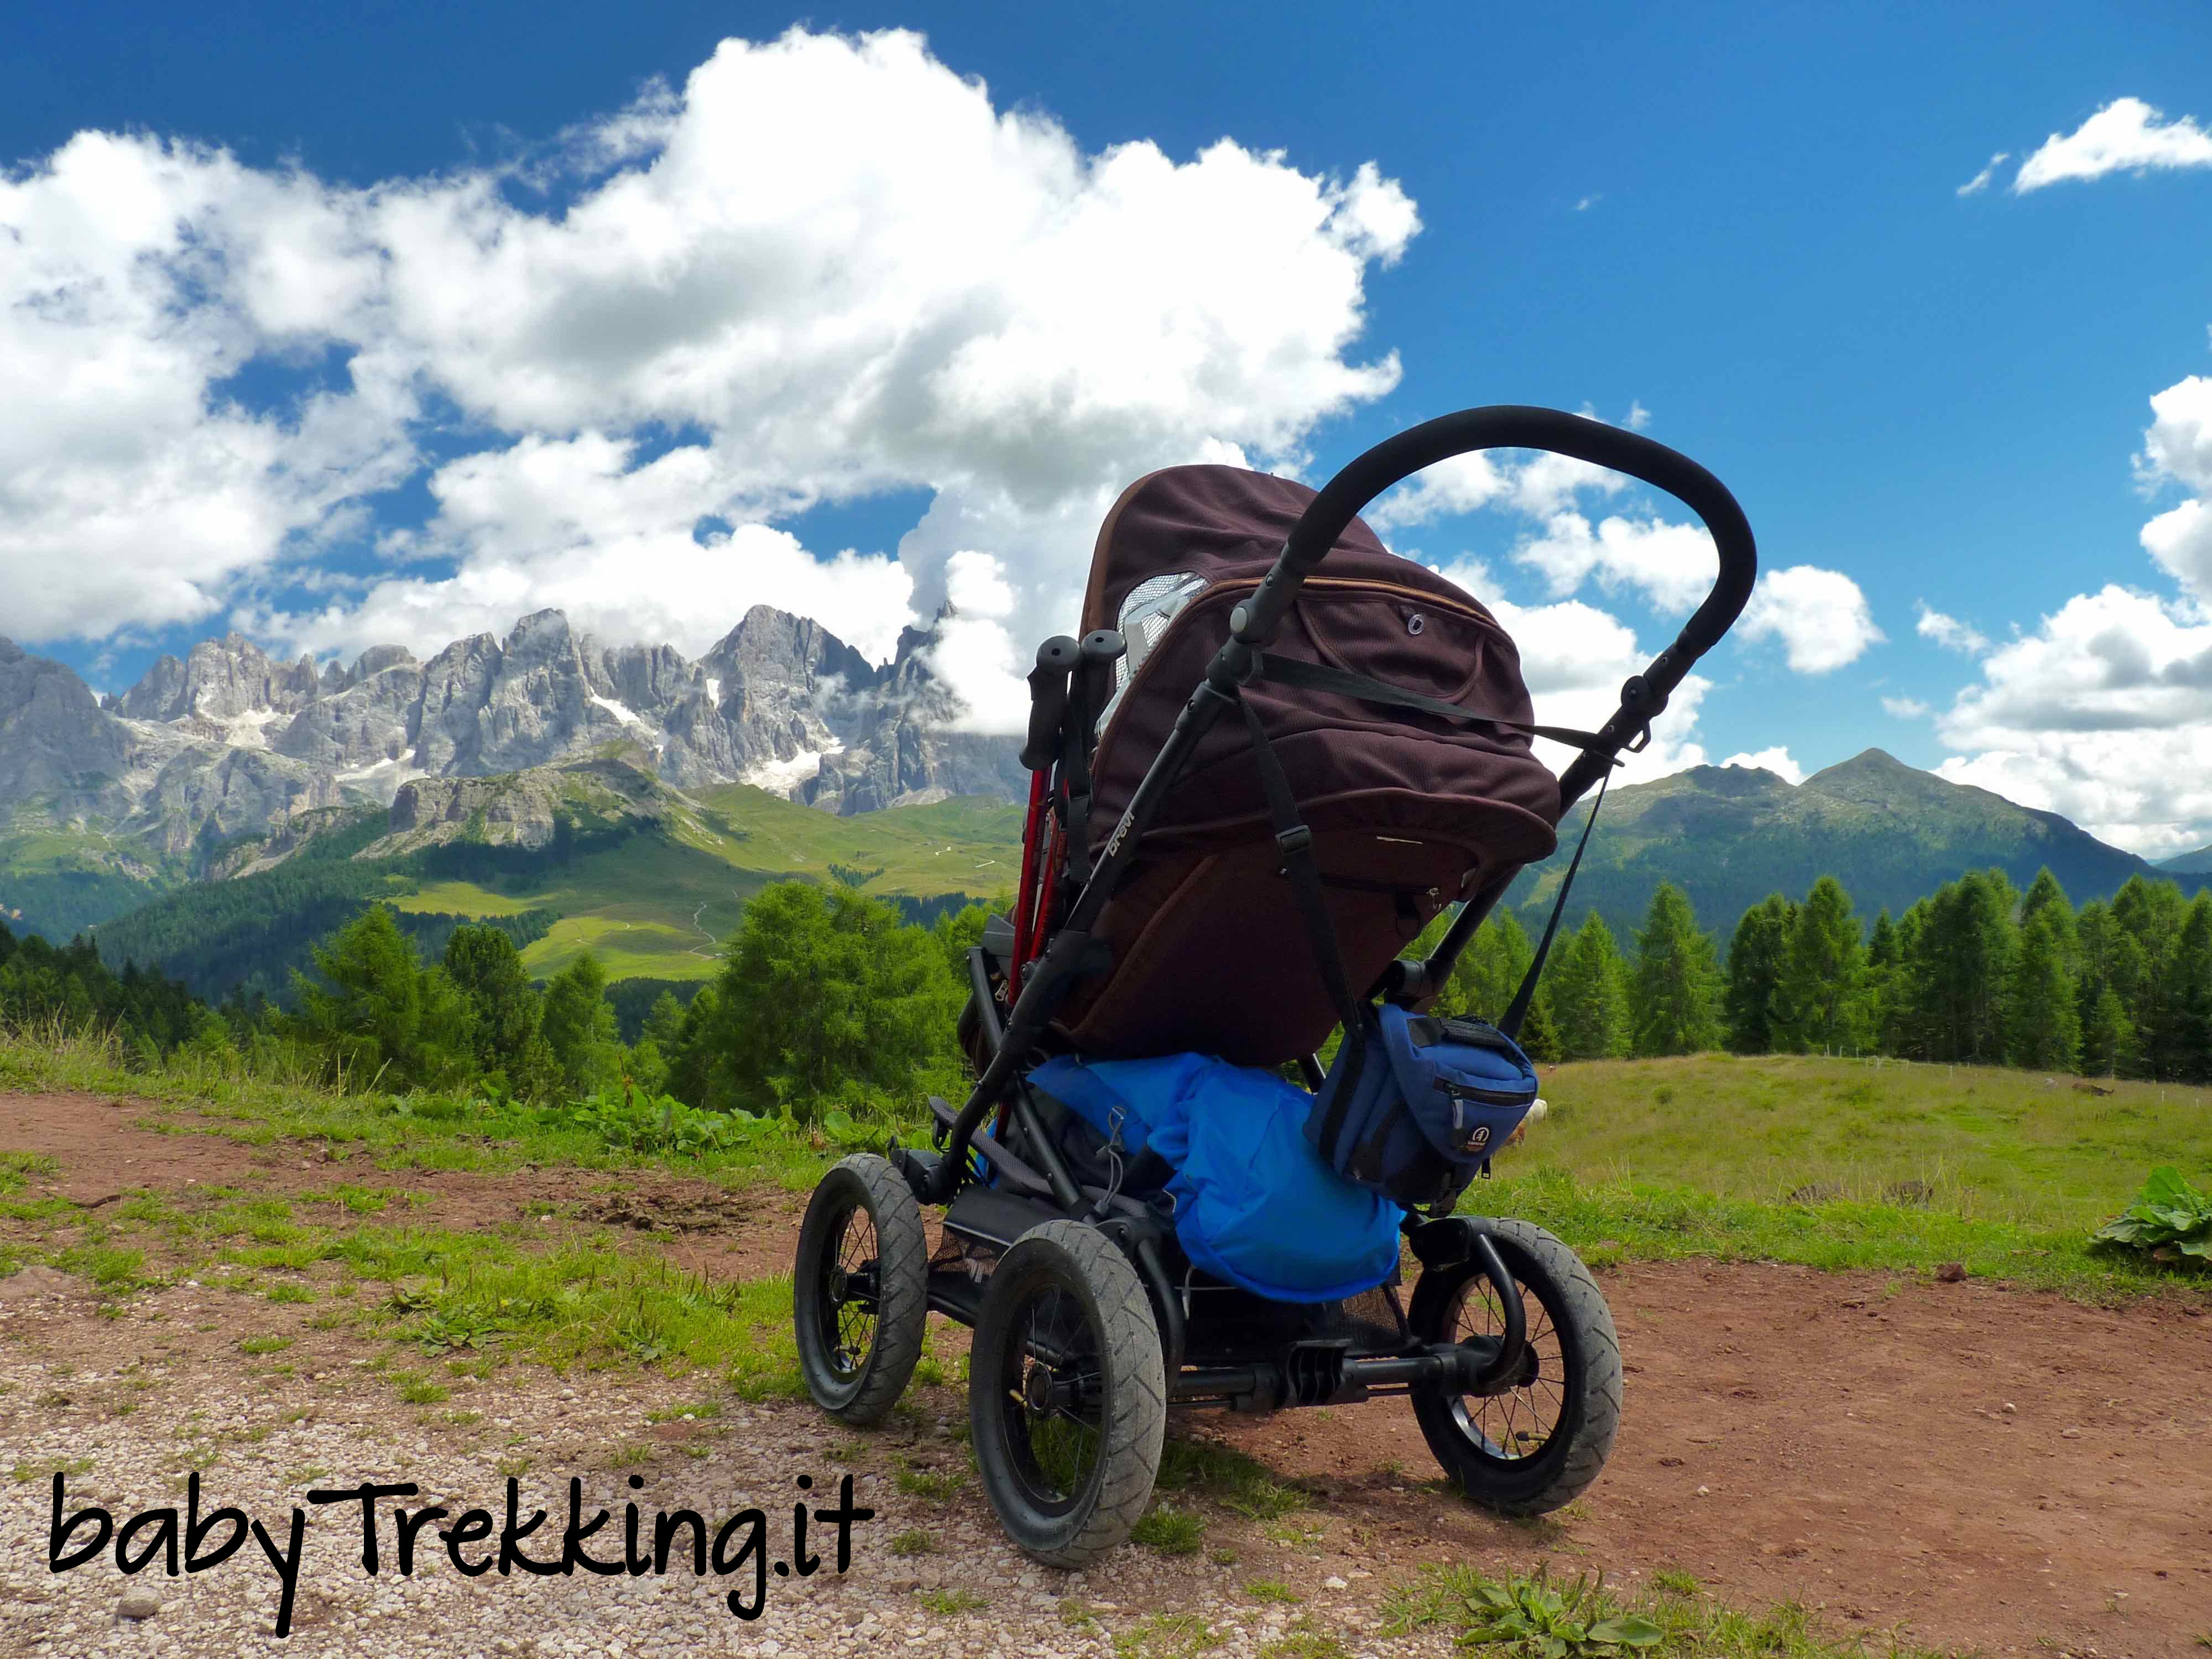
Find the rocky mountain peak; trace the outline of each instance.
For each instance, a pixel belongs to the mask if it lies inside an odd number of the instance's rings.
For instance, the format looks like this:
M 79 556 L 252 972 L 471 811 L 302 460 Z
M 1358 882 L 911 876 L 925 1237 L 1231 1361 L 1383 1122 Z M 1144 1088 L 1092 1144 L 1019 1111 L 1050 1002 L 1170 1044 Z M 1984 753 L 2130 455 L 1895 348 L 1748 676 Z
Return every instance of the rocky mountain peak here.
M 233 631 L 219 639 L 198 642 L 183 662 L 165 654 L 120 700 L 117 708 L 125 718 L 166 722 L 196 715 L 218 723 L 258 714 L 294 713 L 323 693 L 323 682 L 310 657 L 289 665 L 276 663 L 244 635 Z
M 820 623 L 758 605 L 696 663 L 670 646 L 608 646 L 576 632 L 563 612 L 551 608 L 520 618 L 502 640 L 486 633 L 453 641 L 424 663 L 400 646 L 369 647 L 349 667 L 279 662 L 238 632 L 158 659 L 134 687 L 102 704 L 69 669 L 8 646 L 0 653 L 0 811 L 34 798 L 69 816 L 110 821 L 173 852 L 197 846 L 208 826 L 224 837 L 278 830 L 297 811 L 367 800 L 386 806 L 410 780 L 486 777 L 580 761 L 625 744 L 660 781 L 683 787 L 746 781 L 839 813 L 951 794 L 989 793 L 1018 799 L 1025 783 L 1010 740 L 952 732 L 958 708 L 927 665 L 934 629 L 908 629 L 896 662 L 879 669 Z

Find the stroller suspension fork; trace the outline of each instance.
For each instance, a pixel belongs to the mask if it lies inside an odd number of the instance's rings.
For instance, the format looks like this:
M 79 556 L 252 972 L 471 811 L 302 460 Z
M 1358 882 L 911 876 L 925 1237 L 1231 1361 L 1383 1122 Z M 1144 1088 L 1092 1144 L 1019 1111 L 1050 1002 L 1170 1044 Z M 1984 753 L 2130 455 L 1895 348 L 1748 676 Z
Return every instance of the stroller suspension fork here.
M 1528 1354 L 1524 1303 L 1520 1290 L 1488 1234 L 1474 1231 L 1473 1255 L 1475 1263 L 1499 1297 L 1503 1326 L 1497 1357 L 1480 1370 L 1469 1392 L 1485 1393 L 1517 1380 Z

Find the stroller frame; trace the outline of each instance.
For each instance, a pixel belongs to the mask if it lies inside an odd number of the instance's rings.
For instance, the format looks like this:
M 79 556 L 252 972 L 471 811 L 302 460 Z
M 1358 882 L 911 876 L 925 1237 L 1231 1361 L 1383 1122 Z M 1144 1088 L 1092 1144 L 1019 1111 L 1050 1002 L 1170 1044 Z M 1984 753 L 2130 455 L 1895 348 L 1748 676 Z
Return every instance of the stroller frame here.
M 1196 1275 L 1157 1207 L 1072 1170 L 1023 1080 L 1055 1012 L 1079 976 L 1099 966 L 1094 925 L 1128 869 L 1169 789 L 1204 732 L 1237 705 L 1301 586 L 1369 501 L 1423 468 L 1455 455 L 1496 447 L 1550 451 L 1629 475 L 1674 496 L 1705 522 L 1720 556 L 1716 584 L 1672 644 L 1623 685 L 1619 707 L 1559 779 L 1562 815 L 1627 753 L 1649 743 L 1650 724 L 1696 661 L 1724 635 L 1751 596 L 1758 563 L 1750 526 L 1726 487 L 1688 458 L 1630 431 L 1542 407 L 1491 406 L 1447 415 L 1395 434 L 1350 462 L 1312 499 L 1256 590 L 1231 612 L 1229 638 L 1216 653 L 1072 900 L 1052 927 L 1060 858 L 1047 855 L 1048 822 L 1072 760 L 1082 777 L 1096 709 L 1081 693 L 1085 659 L 1109 664 L 1121 647 L 1118 635 L 1050 641 L 1041 655 L 1024 762 L 1034 770 L 1017 916 L 970 951 L 969 1037 L 981 1074 L 959 1108 L 933 1099 L 935 1146 L 850 1160 L 826 1178 L 815 1205 L 847 1170 L 869 1165 L 840 1188 L 844 1208 L 802 1235 L 796 1283 L 802 1361 L 817 1401 L 851 1423 L 874 1421 L 895 1401 L 920 1351 L 918 1289 L 930 1310 L 971 1328 L 983 1324 L 995 1280 L 1042 1228 L 1061 1253 L 1111 1248 L 1084 1283 L 1133 1272 L 1157 1334 L 1161 1401 L 1262 1412 L 1412 1392 L 1434 1448 L 1430 1413 L 1526 1385 L 1536 1375 L 1522 1282 L 1537 1278 L 1535 1310 L 1565 1323 L 1570 1306 L 1595 1302 L 1604 1344 L 1613 1339 L 1595 1285 L 1563 1244 L 1526 1224 L 1451 1215 L 1405 1220 L 1405 1237 L 1422 1270 L 1409 1315 L 1393 1283 L 1357 1317 L 1264 1301 Z M 970 1399 L 987 1489 L 1016 1541 L 1046 1562 L 1077 1566 L 1121 1540 L 1148 1498 L 1158 1440 L 1122 1515 L 1076 1531 L 1008 1511 L 982 1445 L 995 1380 L 977 1370 Z M 1442 988 L 1460 954 L 1523 866 L 1490 870 L 1427 959 L 1393 961 L 1364 997 L 1421 1007 Z M 1612 1437 L 1609 1422 L 1583 1472 L 1527 1492 L 1455 1470 L 1471 1497 L 1515 1513 L 1554 1509 L 1594 1478 Z M 893 1325 L 883 1376 L 843 1370 L 835 1321 L 849 1307 Z M 1034 1346 L 1004 1392 L 1073 1406 L 1070 1384 Z M 1484 1334 L 1466 1334 L 1437 1302 L 1486 1287 L 1499 1316 Z M 943 1206 L 946 1243 L 924 1270 L 893 1255 L 925 1255 L 917 1206 Z M 833 1266 L 830 1259 L 865 1209 L 878 1254 Z M 1318 1060 L 1299 1061 L 1310 1086 L 1321 1080 Z M 1618 1413 L 1618 1350 L 1612 1356 L 1613 1407 Z

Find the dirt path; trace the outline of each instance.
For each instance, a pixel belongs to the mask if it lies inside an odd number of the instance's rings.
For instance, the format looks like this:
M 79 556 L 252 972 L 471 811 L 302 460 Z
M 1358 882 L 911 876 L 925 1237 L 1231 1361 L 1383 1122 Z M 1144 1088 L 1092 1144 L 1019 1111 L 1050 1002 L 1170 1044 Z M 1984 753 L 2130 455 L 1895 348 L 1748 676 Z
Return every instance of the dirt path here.
M 339 1184 L 405 1190 L 410 1221 L 453 1229 L 496 1225 L 529 1215 L 656 1234 L 670 1259 L 689 1269 L 725 1278 L 757 1278 L 789 1270 L 788 1234 L 794 1234 L 805 1198 L 769 1188 L 735 1188 L 714 1181 L 641 1170 L 526 1170 L 502 1174 L 441 1170 L 380 1170 L 367 1155 L 341 1160 L 290 1142 L 256 1147 L 217 1134 L 147 1127 L 159 1109 L 140 1101 L 67 1092 L 32 1096 L 0 1093 L 0 1148 L 55 1158 L 58 1170 L 32 1182 L 33 1193 L 58 1194 L 94 1212 L 136 1189 L 173 1193 L 200 1186 L 230 1186 L 270 1197 L 330 1190 Z
M 1188 1609 L 1224 1632 L 1224 1652 L 1256 1651 L 1302 1609 L 1253 1606 L 1237 1587 L 1254 1575 L 1288 1579 L 1313 1595 L 1304 1608 L 1363 1652 L 1444 1650 L 1439 1638 L 1386 1642 L 1371 1633 L 1382 1595 L 1426 1562 L 1602 1568 L 1616 1580 L 1684 1571 L 1732 1605 L 1802 1601 L 1834 1628 L 1985 1652 L 2179 1658 L 2212 1626 L 2212 1318 L 2196 1300 L 2097 1310 L 2040 1294 L 1772 1267 L 1633 1263 L 1603 1274 L 1630 1367 L 1625 1427 L 1604 1478 L 1564 1515 L 1531 1527 L 1496 1522 L 1440 1493 L 1409 1410 L 1389 1401 L 1259 1421 L 1194 1415 L 1181 1431 L 1225 1438 L 1316 1493 L 1308 1534 L 1290 1544 L 1224 1514 L 1210 1517 L 1206 1542 L 1237 1556 L 1233 1567 L 1132 1548 L 1080 1581 L 1042 1573 L 1006 1553 L 970 1482 L 947 1500 L 900 1491 L 901 1468 L 964 1469 L 964 1455 L 928 1425 L 965 1414 L 953 1389 L 918 1390 L 915 1437 L 850 1440 L 798 1407 L 745 1407 L 717 1423 L 647 1426 L 645 1413 L 684 1399 L 687 1385 L 637 1375 L 589 1379 L 507 1369 L 480 1424 L 451 1422 L 465 1388 L 441 1412 L 392 1410 L 390 1392 L 362 1398 L 357 1346 L 287 1309 L 237 1297 L 297 1342 L 276 1373 L 244 1360 L 234 1322 L 195 1287 L 134 1297 L 124 1319 L 100 1318 L 88 1296 L 0 1301 L 1 1441 L 13 1463 L 88 1455 L 95 1482 L 137 1504 L 158 1499 L 118 1486 L 173 1483 L 179 1437 L 267 1430 L 222 1456 L 275 1519 L 289 1510 L 286 1471 L 381 1462 L 483 1504 L 497 1497 L 518 1443 L 546 1480 L 597 1470 L 602 1504 L 636 1457 L 663 1504 L 727 1502 L 843 1448 L 883 1518 L 850 1578 L 794 1584 L 763 1625 L 738 1625 L 691 1579 L 512 1583 L 365 1580 L 322 1522 L 318 1583 L 353 1650 L 535 1652 L 605 1651 L 594 1620 L 636 1626 L 629 1650 L 836 1650 L 920 1640 L 948 1652 L 1094 1652 L 1138 1619 Z M 140 1108 L 56 1096 L 0 1097 L 0 1147 L 56 1157 L 52 1188 L 87 1204 L 127 1188 L 222 1183 L 296 1193 L 343 1179 L 427 1194 L 424 1218 L 459 1226 L 556 1212 L 581 1226 L 677 1225 L 640 1236 L 717 1277 L 783 1271 L 797 1200 L 667 1176 L 337 1171 L 295 1151 L 132 1128 Z M 118 1586 L 112 1567 L 51 1580 L 42 1571 L 45 1487 L 0 1490 L 0 1651 L 52 1613 L 77 1634 L 44 1652 L 106 1651 Z M 274 1605 L 265 1569 L 184 1579 L 163 1627 L 190 1652 L 217 1652 Z M 142 1354 L 159 1369 L 140 1412 L 113 1414 L 118 1374 Z M 484 1625 L 470 1645 L 407 1645 L 460 1612 Z M 925 1596 L 972 1586 L 994 1606 L 964 1614 L 932 1611 Z M 940 1553 L 900 1559 L 885 1544 L 909 1526 L 939 1534 Z M 1107 1605 L 1095 1630 L 1060 1620 L 1066 1596 Z

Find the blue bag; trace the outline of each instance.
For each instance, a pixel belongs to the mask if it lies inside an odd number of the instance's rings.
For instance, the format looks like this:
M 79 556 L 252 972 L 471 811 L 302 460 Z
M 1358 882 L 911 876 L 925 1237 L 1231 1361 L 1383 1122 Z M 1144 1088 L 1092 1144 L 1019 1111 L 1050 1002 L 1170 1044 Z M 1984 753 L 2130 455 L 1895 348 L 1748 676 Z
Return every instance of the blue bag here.
M 1535 1100 L 1538 1085 L 1534 1066 L 1512 1039 L 1484 1021 L 1422 1015 L 1388 1004 L 1364 1008 L 1364 1050 L 1355 1077 L 1350 1070 L 1351 1045 L 1340 1048 L 1307 1117 L 1306 1135 L 1322 1161 L 1345 1178 L 1409 1209 L 1449 1206 L 1518 1126 Z
M 1194 1264 L 1217 1278 L 1271 1300 L 1306 1304 L 1351 1297 L 1385 1283 L 1398 1265 L 1401 1209 L 1343 1180 L 1320 1160 L 1303 1133 L 1314 1097 L 1275 1073 L 1193 1053 L 1152 1059 L 1087 1063 L 1067 1056 L 1053 1059 L 1030 1073 L 1030 1084 L 1097 1132 L 1127 1168 L 1152 1150 L 1172 1171 L 1162 1189 L 1173 1199 L 1176 1236 Z

